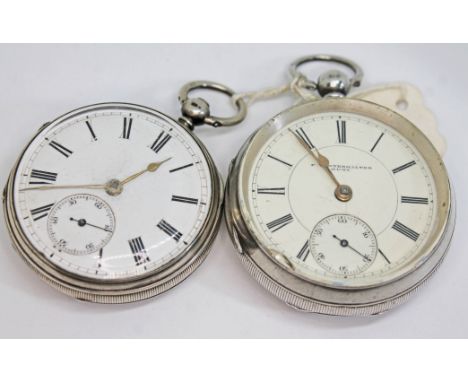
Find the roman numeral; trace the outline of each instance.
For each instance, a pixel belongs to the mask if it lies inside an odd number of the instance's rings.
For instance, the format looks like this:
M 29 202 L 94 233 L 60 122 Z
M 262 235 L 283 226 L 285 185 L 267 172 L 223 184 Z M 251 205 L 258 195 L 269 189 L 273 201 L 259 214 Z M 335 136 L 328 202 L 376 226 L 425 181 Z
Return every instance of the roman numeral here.
M 420 197 L 415 197 L 401 196 L 401 203 L 421 204 L 428 204 L 428 198 Z
M 392 170 L 393 173 L 395 174 L 412 166 L 416 164 L 416 163 L 414 160 Z
M 275 220 L 267 224 L 268 229 L 269 229 L 273 232 L 275 232 L 280 229 L 289 224 L 293 221 L 293 218 L 291 214 L 288 214 Z
M 267 155 L 268 157 L 281 163 L 289 167 L 292 167 L 292 165 L 278 158 L 271 155 Z
M 67 148 L 55 141 L 51 141 L 50 143 L 49 141 L 49 145 L 63 155 L 68 158 L 73 152 Z
M 163 219 L 157 224 L 157 227 L 167 234 L 168 236 L 172 237 L 175 241 L 179 241 L 183 234 L 176 229 L 168 223 Z
M 304 262 L 305 262 L 310 252 L 309 244 L 307 240 L 300 250 L 296 257 Z
M 128 242 L 136 264 L 138 266 L 150 261 L 149 257 L 148 256 L 143 242 L 141 237 L 139 237 L 128 240 Z
M 411 240 L 416 241 L 419 237 L 420 235 L 416 232 L 398 221 L 395 221 L 395 222 L 392 227 L 392 228 L 411 239 Z
M 95 142 L 97 139 L 97 138 L 93 129 L 89 121 L 85 121 L 85 122 L 92 137 Z
M 131 118 L 124 117 L 123 120 L 123 125 L 122 138 L 125 139 L 129 139 L 130 137 L 132 127 L 133 119 Z
M 314 146 L 309 138 L 303 129 L 304 128 L 300 128 L 295 131 L 295 132 L 307 146 L 311 149 L 315 148 L 314 147 Z
M 336 120 L 338 138 L 338 142 L 341 143 L 346 143 L 346 121 L 342 120 L 338 120 L 337 122 Z
M 187 197 L 172 195 L 172 199 L 171 200 L 173 201 L 197 205 L 198 203 L 198 199 Z
M 172 137 L 169 134 L 162 131 L 158 136 L 151 146 L 150 148 L 156 153 L 158 153 L 166 144 Z
M 262 194 L 279 195 L 285 195 L 285 187 L 278 187 L 274 188 L 258 188 L 257 191 L 258 194 Z
M 384 253 L 379 249 L 378 250 L 378 251 L 382 256 L 387 263 L 389 264 L 391 263 L 390 261 Z
M 376 141 L 372 147 L 370 151 L 371 152 L 373 152 L 376 147 L 382 138 L 384 134 L 385 133 L 381 133 L 381 134 Z
M 57 177 L 58 174 L 56 173 L 45 171 L 33 169 L 30 174 L 30 178 L 40 179 L 40 181 L 31 180 L 30 179 L 29 184 L 33 185 L 36 184 L 51 184 L 51 183 L 56 181 Z
M 47 205 L 33 209 L 30 211 L 33 217 L 33 220 L 36 221 L 47 216 L 49 212 L 52 208 L 54 204 L 55 203 L 52 203 Z
M 103 253 L 103 249 L 102 247 L 99 251 L 99 257 L 98 264 L 98 268 L 101 268 L 102 266 Z M 98 272 L 98 270 L 96 270 L 96 275 Z
M 191 163 L 174 169 L 169 170 L 170 173 L 182 170 L 186 168 L 190 167 L 194 165 L 195 164 Z

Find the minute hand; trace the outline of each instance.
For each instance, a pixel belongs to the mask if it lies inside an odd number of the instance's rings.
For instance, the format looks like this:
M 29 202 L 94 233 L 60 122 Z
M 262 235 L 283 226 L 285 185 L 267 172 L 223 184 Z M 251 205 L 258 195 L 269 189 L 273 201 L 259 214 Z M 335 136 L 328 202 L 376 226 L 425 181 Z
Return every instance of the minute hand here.
M 65 189 L 74 189 L 78 188 L 91 189 L 107 189 L 109 185 L 105 184 L 82 184 L 80 185 L 48 185 L 29 187 L 21 189 L 19 191 L 40 190 Z M 145 169 L 134 174 L 126 178 L 122 181 L 120 183 L 122 186 L 127 183 L 135 179 L 141 175 L 147 172 L 155 172 L 162 164 L 171 159 L 172 158 L 168 158 L 162 161 L 150 163 Z
M 295 137 L 306 150 L 308 153 L 312 155 L 312 156 L 319 165 L 321 167 L 325 169 L 327 173 L 338 188 L 340 184 L 331 170 L 330 171 L 329 164 L 329 159 L 320 153 L 318 149 L 316 147 L 312 148 L 295 132 L 290 129 L 291 133 L 292 132 Z
M 94 189 L 105 189 L 105 185 L 101 184 L 83 184 L 81 185 L 48 185 L 29 187 L 20 189 L 19 191 L 40 190 L 62 189 L 73 189 L 77 188 Z
M 313 157 L 320 167 L 324 169 L 336 186 L 334 194 L 336 198 L 340 201 L 344 202 L 348 202 L 352 197 L 352 190 L 350 186 L 340 184 L 340 183 L 335 176 L 331 170 L 329 166 L 329 162 L 328 158 L 321 154 L 319 150 L 315 147 L 310 146 L 295 132 L 291 128 L 290 131 L 311 156 Z

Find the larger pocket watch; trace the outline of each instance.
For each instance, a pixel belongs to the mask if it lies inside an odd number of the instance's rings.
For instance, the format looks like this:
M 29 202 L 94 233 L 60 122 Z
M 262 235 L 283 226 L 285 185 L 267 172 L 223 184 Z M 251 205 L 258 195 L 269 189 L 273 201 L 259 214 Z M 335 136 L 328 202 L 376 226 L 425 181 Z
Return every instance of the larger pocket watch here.
M 332 315 L 371 315 L 381 313 L 403 302 L 431 276 L 441 263 L 448 248 L 454 228 L 454 201 L 448 176 L 441 157 L 429 139 L 411 122 L 395 111 L 372 102 L 345 97 L 350 86 L 360 81 L 360 70 L 355 64 L 343 59 L 326 56 L 313 56 L 298 61 L 295 65 L 308 61 L 334 61 L 346 64 L 356 72 L 356 77 L 349 84 L 341 72 L 335 70 L 322 75 L 318 82 L 311 85 L 323 98 L 295 106 L 277 115 L 261 127 L 248 139 L 231 165 L 226 192 L 226 220 L 231 237 L 239 252 L 240 259 L 257 281 L 269 291 L 288 304 L 300 310 Z
M 93 105 L 74 110 L 43 126 L 27 145 L 14 166 L 4 191 L 4 209 L 7 226 L 15 248 L 31 267 L 47 282 L 62 292 L 82 300 L 104 303 L 124 303 L 152 297 L 177 285 L 195 270 L 205 258 L 218 230 L 223 196 L 221 179 L 210 155 L 198 138 L 190 130 L 194 124 L 206 122 L 214 125 L 229 121 L 209 116 L 208 105 L 201 99 L 189 100 L 186 93 L 194 87 L 205 87 L 230 93 L 229 89 L 215 83 L 197 83 L 192 87 L 183 89 L 182 99 L 184 116 L 178 122 L 151 108 L 125 103 L 108 103 Z M 244 103 L 237 102 L 241 110 Z

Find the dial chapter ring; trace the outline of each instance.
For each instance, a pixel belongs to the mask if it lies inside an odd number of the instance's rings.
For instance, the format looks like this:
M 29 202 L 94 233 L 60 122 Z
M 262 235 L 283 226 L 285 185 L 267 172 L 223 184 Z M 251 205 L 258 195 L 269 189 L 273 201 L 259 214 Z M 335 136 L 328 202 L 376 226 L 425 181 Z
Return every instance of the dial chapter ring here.
M 84 113 L 100 110 L 114 109 L 118 110 L 125 108 L 150 114 L 171 124 L 177 124 L 177 122 L 156 110 L 142 106 L 125 103 L 104 103 L 84 107 L 65 114 L 48 124 L 34 136 L 20 155 L 11 172 L 4 190 L 3 206 L 7 225 L 15 249 L 26 262 L 44 281 L 67 295 L 82 300 L 101 303 L 124 303 L 136 301 L 155 296 L 170 289 L 185 279 L 201 264 L 208 254 L 217 232 L 219 228 L 223 195 L 223 189 L 221 179 L 212 158 L 200 140 L 190 132 L 186 133 L 200 149 L 203 156 L 206 160 L 209 170 L 209 178 L 212 188 L 208 212 L 199 232 L 182 253 L 164 266 L 146 274 L 123 280 L 99 280 L 90 278 L 72 273 L 48 261 L 47 256 L 36 248 L 27 237 L 19 223 L 20 216 L 16 210 L 14 193 L 15 181 L 20 163 L 26 151 L 36 137 L 47 129 L 52 129 L 63 121 Z M 186 131 L 183 127 L 179 125 L 182 130 Z
M 444 258 L 454 231 L 455 217 L 453 193 L 445 167 L 436 150 L 424 135 L 407 120 L 390 110 L 373 103 L 347 99 L 326 99 L 299 105 L 287 110 L 274 117 L 253 134 L 244 145 L 231 166 L 228 184 L 226 188 L 226 210 L 225 215 L 228 228 L 243 263 L 258 282 L 282 300 L 298 309 L 326 314 L 341 315 L 368 315 L 380 313 L 404 301 L 434 273 Z M 386 283 L 360 288 L 333 288 L 303 278 L 284 262 L 277 261 L 273 253 L 264 246 L 260 238 L 255 235 L 245 201 L 248 194 L 248 178 L 253 165 L 253 159 L 258 151 L 268 139 L 289 124 L 301 118 L 315 114 L 328 111 L 351 112 L 379 120 L 394 128 L 413 143 L 427 163 L 435 179 L 438 197 L 438 216 L 428 244 L 424 246 L 409 271 L 401 276 Z

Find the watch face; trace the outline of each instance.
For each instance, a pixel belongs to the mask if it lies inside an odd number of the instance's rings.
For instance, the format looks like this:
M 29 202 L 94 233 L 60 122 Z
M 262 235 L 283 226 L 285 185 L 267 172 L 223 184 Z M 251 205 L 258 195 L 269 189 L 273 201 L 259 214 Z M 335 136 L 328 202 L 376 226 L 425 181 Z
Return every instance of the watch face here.
M 302 278 L 327 286 L 342 288 L 364 288 L 392 281 L 412 270 L 422 261 L 421 250 L 431 241 L 437 218 L 437 195 L 434 179 L 429 166 L 413 144 L 395 129 L 377 120 L 350 112 L 324 112 L 296 120 L 273 134 L 253 157 L 249 173 L 243 176 L 247 196 L 241 201 L 250 229 L 263 249 L 271 253 L 280 254 L 293 272 Z
M 212 202 L 212 183 L 209 164 L 201 148 L 192 135 L 174 121 L 151 109 L 125 104 L 113 104 L 84 108 L 60 118 L 42 130 L 28 146 L 20 159 L 14 179 L 13 192 L 14 207 L 21 230 L 33 247 L 54 267 L 67 273 L 97 281 L 102 280 L 117 281 L 141 277 L 164 268 L 183 255 L 197 239 L 205 225 Z

